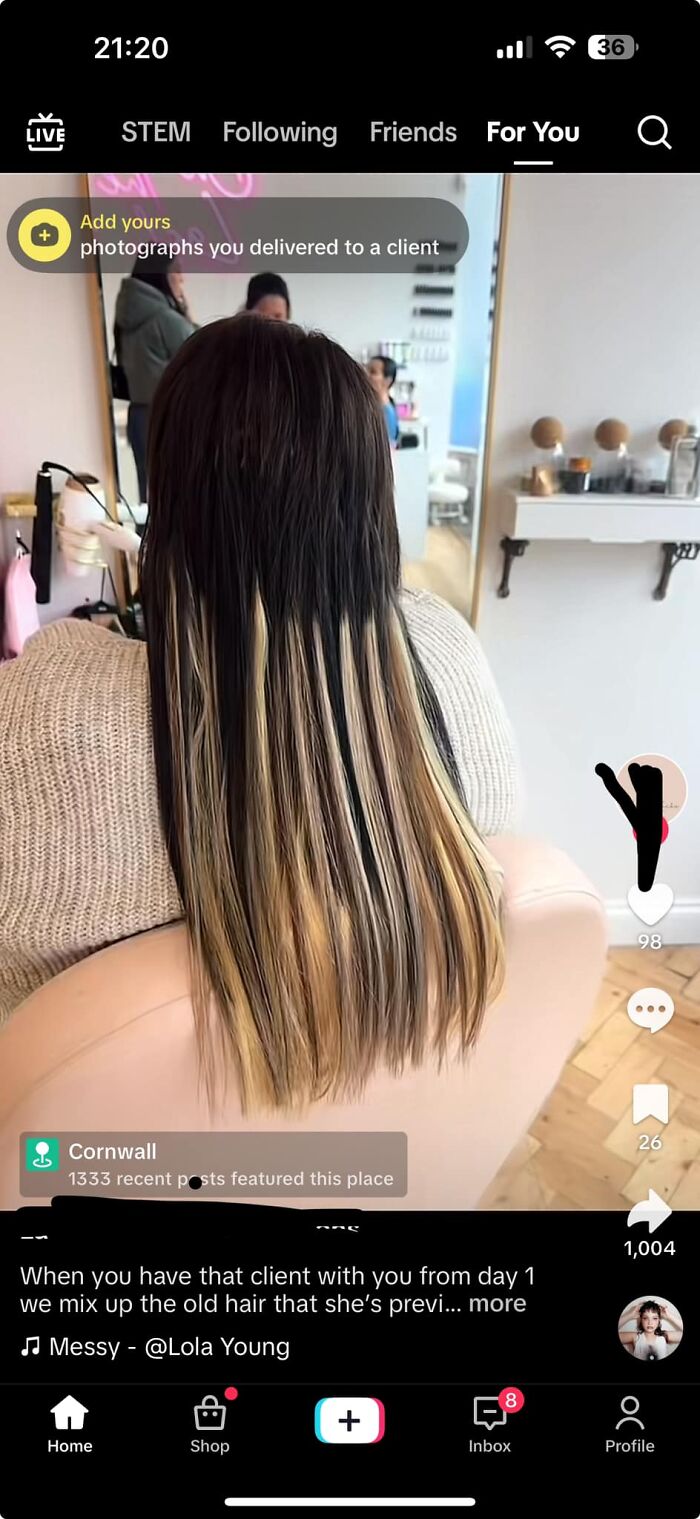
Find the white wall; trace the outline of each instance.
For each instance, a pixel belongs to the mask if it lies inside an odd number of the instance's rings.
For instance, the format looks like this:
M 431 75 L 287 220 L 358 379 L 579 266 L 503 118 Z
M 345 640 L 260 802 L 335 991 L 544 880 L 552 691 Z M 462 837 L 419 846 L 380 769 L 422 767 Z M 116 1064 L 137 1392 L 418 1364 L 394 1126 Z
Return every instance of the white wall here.
M 34 273 L 20 266 L 11 255 L 4 235 L 0 243 L 0 497 L 9 492 L 34 492 L 36 471 L 43 459 L 55 459 L 104 479 L 105 469 L 97 386 L 97 363 L 92 338 L 87 283 L 84 276 Z M 5 227 L 13 211 L 24 201 L 45 194 L 48 199 L 79 194 L 79 177 L 73 174 L 0 174 L 0 224 Z M 100 574 L 84 579 L 68 579 L 54 559 L 51 605 L 39 611 L 43 621 L 60 615 L 99 594 Z M 0 517 L 0 566 L 12 552 L 17 528 L 28 543 L 31 538 L 31 521 L 16 522 Z M 55 475 L 55 486 L 60 489 L 64 477 Z
M 630 423 L 637 452 L 652 455 L 658 426 L 669 417 L 700 418 L 700 175 L 514 175 L 505 260 L 486 562 L 478 627 L 519 737 L 527 794 L 523 826 L 551 838 L 572 854 L 615 908 L 613 918 L 617 940 L 634 939 L 642 927 L 622 905 L 634 876 L 634 846 L 621 815 L 592 771 L 601 759 L 616 768 L 639 752 L 666 753 L 679 763 L 689 779 L 689 801 L 662 850 L 658 876 L 674 888 L 678 909 L 660 926 L 667 942 L 700 942 L 700 712 L 697 650 L 700 645 L 700 562 L 676 567 L 666 602 L 651 600 L 662 557 L 654 547 L 533 544 L 513 568 L 509 600 L 495 598 L 502 565 L 498 544 L 504 520 L 504 491 L 532 461 L 529 428 L 536 417 L 552 413 L 567 423 L 570 452 L 593 452 L 596 422 L 612 414 Z
M 413 323 L 411 312 L 416 300 L 412 293 L 417 276 L 409 272 L 358 275 L 287 273 L 283 265 L 274 265 L 275 271 L 289 280 L 293 319 L 304 326 L 321 328 L 359 359 L 365 347 L 374 352 L 382 339 L 409 340 Z M 259 197 L 423 197 L 447 199 L 465 208 L 466 176 L 451 174 L 315 174 L 262 174 L 254 176 L 254 194 Z M 452 343 L 450 360 L 442 363 L 413 363 L 410 377 L 416 380 L 422 416 L 429 421 L 431 453 L 446 454 L 449 442 L 456 351 Z M 187 276 L 187 292 L 195 320 L 204 323 L 233 314 L 243 306 L 249 275 L 223 274 Z M 177 174 L 156 174 L 148 177 L 162 197 L 191 195 L 197 187 Z M 121 277 L 110 275 L 105 278 L 105 295 L 111 332 L 114 304 Z M 90 176 L 93 186 L 102 176 Z

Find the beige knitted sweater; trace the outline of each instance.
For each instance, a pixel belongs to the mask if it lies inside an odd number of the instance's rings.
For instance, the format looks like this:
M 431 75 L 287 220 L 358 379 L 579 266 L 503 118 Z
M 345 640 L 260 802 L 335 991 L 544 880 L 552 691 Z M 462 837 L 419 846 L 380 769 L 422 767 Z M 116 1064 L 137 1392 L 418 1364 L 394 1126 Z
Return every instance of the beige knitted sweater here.
M 102 946 L 181 917 L 182 910 L 161 833 L 150 727 L 146 647 L 81 620 L 54 622 L 32 638 L 19 659 L 0 666 L 0 1022 L 33 990 L 71 963 Z M 408 628 L 441 706 L 474 821 L 484 836 L 505 831 L 511 825 L 516 791 L 516 769 L 511 731 L 484 656 L 472 630 L 454 610 L 427 592 L 405 592 L 403 602 Z

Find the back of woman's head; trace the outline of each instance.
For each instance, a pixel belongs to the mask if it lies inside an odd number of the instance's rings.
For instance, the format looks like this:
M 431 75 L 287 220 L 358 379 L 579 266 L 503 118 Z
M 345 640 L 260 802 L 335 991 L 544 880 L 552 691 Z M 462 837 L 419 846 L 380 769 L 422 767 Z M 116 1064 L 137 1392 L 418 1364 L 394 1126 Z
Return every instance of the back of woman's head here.
M 131 272 L 131 278 L 149 286 L 157 290 L 166 297 L 170 303 L 174 304 L 174 300 L 168 277 L 174 266 L 174 261 L 172 257 L 154 252 L 148 252 L 138 256 Z
M 411 647 L 399 608 L 399 554 L 390 456 L 381 409 L 361 368 L 335 343 L 293 327 L 243 316 L 205 327 L 184 345 L 165 373 L 153 404 L 149 438 L 149 513 L 141 570 L 149 659 L 156 767 L 165 837 L 191 934 L 197 1023 L 209 1090 L 232 1059 L 245 1105 L 293 1107 L 317 1097 L 357 1093 L 377 1065 L 392 1069 L 471 1043 L 502 968 L 498 910 L 488 861 L 458 794 L 454 766 L 435 698 Z

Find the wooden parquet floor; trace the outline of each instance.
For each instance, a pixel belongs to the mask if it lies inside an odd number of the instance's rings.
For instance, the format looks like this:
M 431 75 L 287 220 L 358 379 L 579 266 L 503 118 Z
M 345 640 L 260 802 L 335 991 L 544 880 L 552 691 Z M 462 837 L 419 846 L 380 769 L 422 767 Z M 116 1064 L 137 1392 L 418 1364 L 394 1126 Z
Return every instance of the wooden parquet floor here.
M 482 1198 L 480 1208 L 487 1210 L 626 1209 L 647 1196 L 650 1186 L 676 1209 L 700 1208 L 700 946 L 662 948 L 658 951 L 622 948 L 610 950 L 605 978 L 591 1022 L 549 1099 Z M 672 994 L 675 1015 L 658 1033 L 640 1029 L 629 1019 L 625 1006 L 632 991 L 652 985 Z M 637 1082 L 661 1082 L 669 1086 L 669 1123 L 664 1125 L 652 1119 L 635 1126 L 632 1121 L 632 1087 Z M 640 1135 L 660 1136 L 661 1150 L 640 1149 Z

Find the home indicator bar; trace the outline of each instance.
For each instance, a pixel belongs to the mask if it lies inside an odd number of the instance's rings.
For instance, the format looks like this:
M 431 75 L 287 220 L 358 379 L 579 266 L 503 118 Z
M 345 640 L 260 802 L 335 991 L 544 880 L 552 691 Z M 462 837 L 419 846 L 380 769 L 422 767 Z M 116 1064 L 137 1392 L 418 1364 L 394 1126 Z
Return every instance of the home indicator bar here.
M 225 1506 L 232 1508 L 367 1508 L 456 1509 L 475 1507 L 477 1501 L 473 1498 L 433 1497 L 429 1498 L 365 1497 L 260 1498 L 233 1497 L 225 1499 Z

